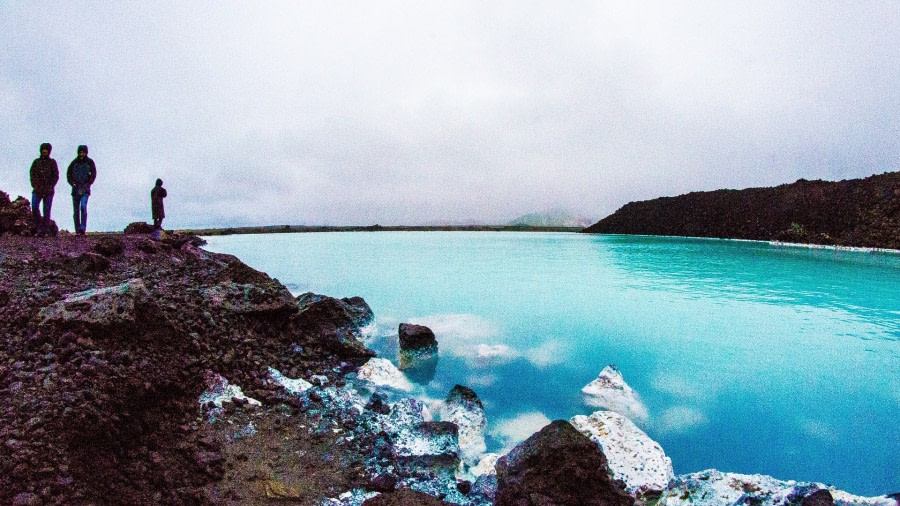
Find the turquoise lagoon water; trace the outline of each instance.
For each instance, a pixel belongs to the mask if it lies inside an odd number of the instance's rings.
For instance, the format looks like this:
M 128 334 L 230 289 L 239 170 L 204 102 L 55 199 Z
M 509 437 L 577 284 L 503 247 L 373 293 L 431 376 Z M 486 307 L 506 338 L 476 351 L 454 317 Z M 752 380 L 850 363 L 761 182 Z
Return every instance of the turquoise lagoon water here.
M 900 254 L 782 247 L 760 242 L 554 233 L 382 232 L 251 235 L 211 237 L 207 249 L 235 254 L 250 265 L 279 279 L 297 294 L 309 291 L 340 297 L 362 295 L 376 313 L 378 328 L 370 346 L 396 363 L 396 325 L 403 321 L 424 323 L 436 331 L 440 349 L 438 363 L 410 375 L 421 385 L 419 394 L 441 400 L 455 383 L 470 385 L 483 399 L 488 419 L 489 450 L 508 448 L 551 420 L 592 413 L 580 391 L 608 364 L 615 364 L 646 405 L 648 417 L 634 421 L 665 448 L 678 474 L 712 468 L 733 472 L 769 474 L 777 478 L 824 482 L 857 494 L 878 495 L 900 490 Z

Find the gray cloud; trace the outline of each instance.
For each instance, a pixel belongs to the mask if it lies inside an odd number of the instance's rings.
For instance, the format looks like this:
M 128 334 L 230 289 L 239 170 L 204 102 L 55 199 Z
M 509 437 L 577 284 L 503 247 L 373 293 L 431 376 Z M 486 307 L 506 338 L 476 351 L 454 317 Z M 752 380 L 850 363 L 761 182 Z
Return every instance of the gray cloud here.
M 560 207 L 598 219 L 631 200 L 708 189 L 780 184 L 802 178 L 841 179 L 900 169 L 900 53 L 900 11 L 893 0 L 853 2 L 771 2 L 569 2 L 563 5 L 535 2 L 267 2 L 258 6 L 243 2 L 3 2 L 0 11 L 0 115 L 0 134 L 11 152 L 0 176 L 0 188 L 18 195 L 29 191 L 26 171 L 41 142 L 53 142 L 56 160 L 65 168 L 79 143 L 89 144 L 100 173 L 91 202 L 92 229 L 117 229 L 149 213 L 148 193 L 156 176 L 167 180 L 169 227 L 252 224 L 402 224 L 467 220 L 500 222 L 524 213 Z M 55 218 L 66 225 L 68 199 L 57 196 Z

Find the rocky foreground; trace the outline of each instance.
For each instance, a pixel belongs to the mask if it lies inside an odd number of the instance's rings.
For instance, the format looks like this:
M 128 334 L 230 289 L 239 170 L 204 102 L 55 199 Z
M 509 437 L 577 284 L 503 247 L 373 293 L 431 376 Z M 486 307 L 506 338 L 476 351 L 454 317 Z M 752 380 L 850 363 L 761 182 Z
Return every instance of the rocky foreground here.
M 550 424 L 504 455 L 486 453 L 484 409 L 475 391 L 457 384 L 438 406 L 408 397 L 410 381 L 392 362 L 376 356 L 362 344 L 364 330 L 375 316 L 362 298 L 337 299 L 312 293 L 294 297 L 282 284 L 231 256 L 204 251 L 200 237 L 170 234 L 155 242 L 142 233 L 35 238 L 0 229 L 0 444 L 0 504 L 300 504 L 341 506 L 414 504 L 513 505 L 861 504 L 896 506 L 893 497 L 858 498 L 817 483 L 799 483 L 713 471 L 677 476 L 662 449 L 618 410 L 639 418 L 638 398 L 614 367 L 608 367 L 583 391 L 601 411 Z M 410 325 L 399 328 L 400 340 L 413 350 L 405 360 L 428 360 L 439 344 L 428 328 Z
M 799 180 L 794 183 L 775 187 L 709 191 L 628 203 L 611 215 L 585 229 L 586 233 L 633 234 L 746 239 L 832 245 L 900 249 L 900 172 L 891 172 L 866 178 L 836 182 Z

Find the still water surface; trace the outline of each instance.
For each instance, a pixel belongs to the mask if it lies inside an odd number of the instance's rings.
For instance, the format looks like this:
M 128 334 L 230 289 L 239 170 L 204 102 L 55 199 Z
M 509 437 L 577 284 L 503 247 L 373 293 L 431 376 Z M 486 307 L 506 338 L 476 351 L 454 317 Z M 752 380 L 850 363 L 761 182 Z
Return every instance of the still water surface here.
M 412 374 L 424 395 L 441 400 L 457 382 L 472 387 L 484 401 L 489 425 L 489 451 L 511 446 L 551 420 L 592 413 L 579 391 L 608 364 L 616 364 L 627 382 L 640 394 L 649 415 L 636 423 L 663 446 L 678 474 L 712 468 L 733 472 L 769 474 L 777 478 L 826 482 L 856 494 L 879 495 L 900 490 L 900 254 L 794 248 L 758 242 L 554 233 L 467 232 L 382 232 L 239 235 L 208 238 L 208 250 L 234 254 L 250 265 L 277 278 L 297 294 L 308 291 L 339 297 L 362 295 L 376 314 L 378 329 L 371 345 L 382 356 L 396 361 L 396 326 L 405 321 L 429 325 L 438 336 L 440 353 L 436 366 Z

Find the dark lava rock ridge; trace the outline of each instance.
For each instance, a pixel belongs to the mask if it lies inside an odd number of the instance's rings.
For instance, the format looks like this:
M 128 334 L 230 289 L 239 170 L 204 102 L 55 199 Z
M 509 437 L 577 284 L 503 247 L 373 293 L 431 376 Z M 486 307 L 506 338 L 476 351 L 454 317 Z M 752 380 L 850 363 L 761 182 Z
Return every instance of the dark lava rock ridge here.
M 678 196 L 628 203 L 611 215 L 583 230 L 587 233 L 628 234 L 769 240 L 797 243 L 900 249 L 900 172 L 890 172 L 865 178 L 832 182 L 800 179 L 794 183 L 772 187 L 694 192 Z

